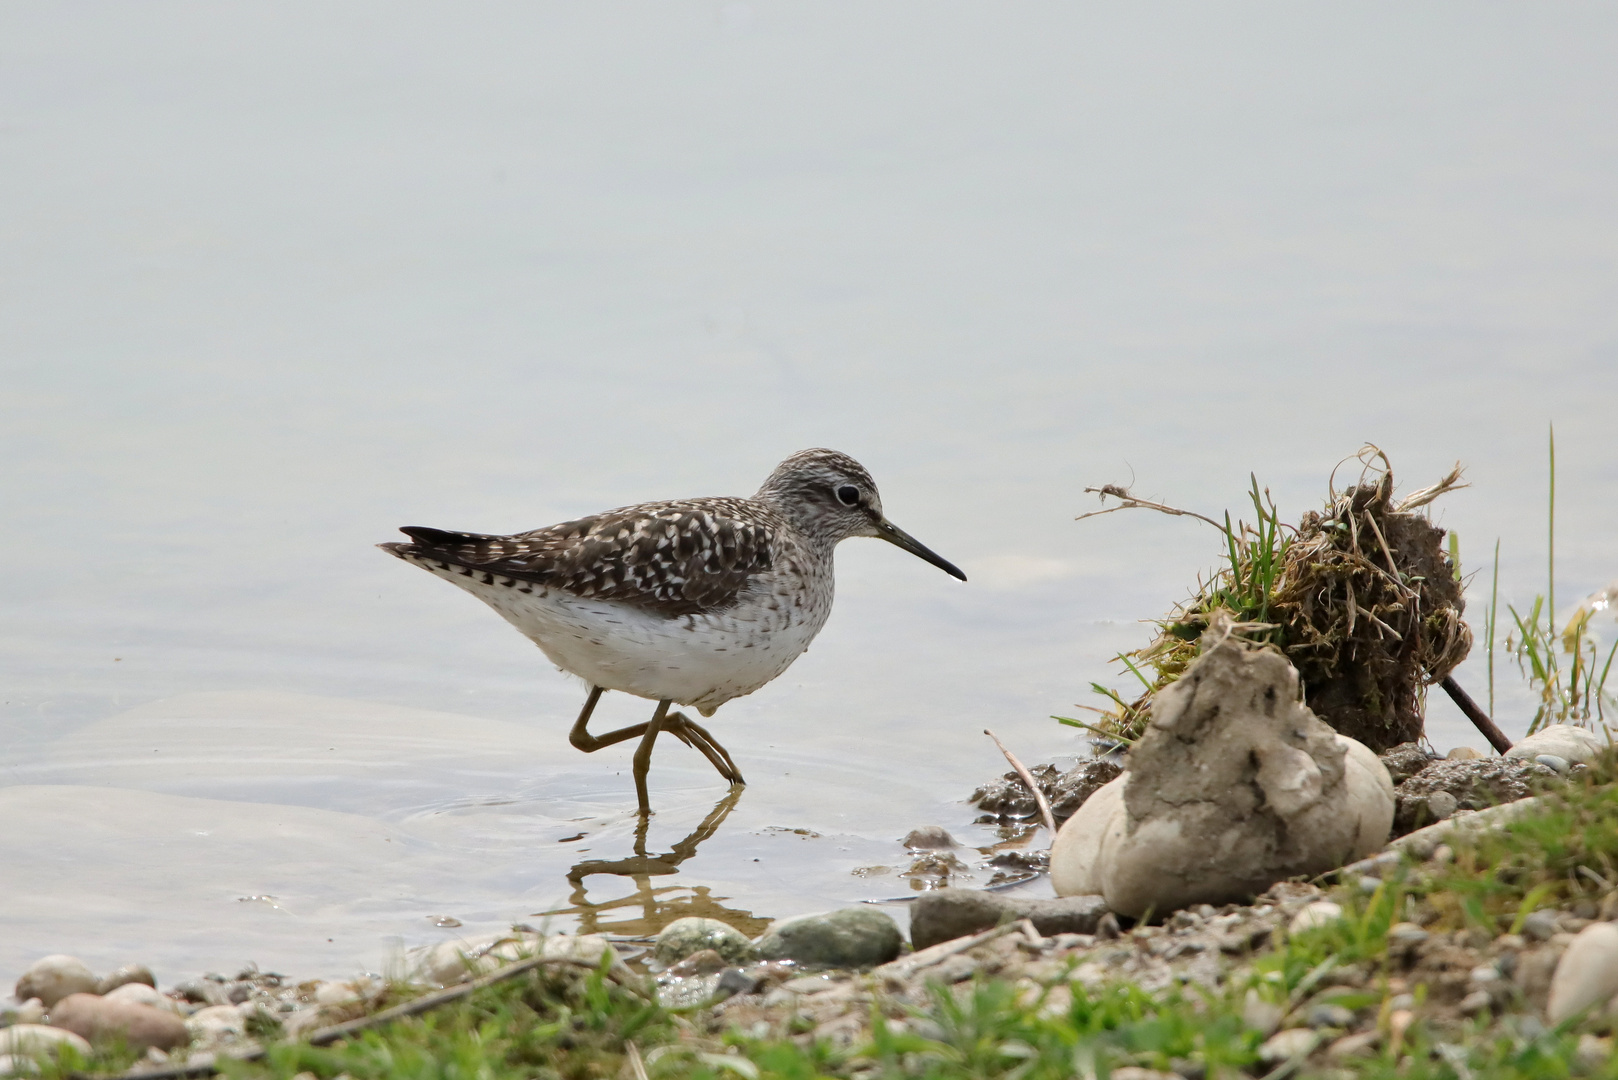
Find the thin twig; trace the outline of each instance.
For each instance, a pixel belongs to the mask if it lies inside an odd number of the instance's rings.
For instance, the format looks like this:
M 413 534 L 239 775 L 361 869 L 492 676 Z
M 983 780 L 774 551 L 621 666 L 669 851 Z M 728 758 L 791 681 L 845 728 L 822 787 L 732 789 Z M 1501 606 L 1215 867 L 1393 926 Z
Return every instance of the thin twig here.
M 1451 675 L 1441 680 L 1441 685 L 1455 703 L 1492 745 L 1497 752 L 1503 755 L 1512 748 L 1512 742 L 1492 720 L 1473 700 Z
M 635 1042 L 631 1040 L 626 1042 L 626 1055 L 635 1080 L 649 1080 L 648 1073 L 643 1059 Z
M 1101 516 L 1122 510 L 1135 508 L 1150 509 L 1171 516 L 1189 516 L 1208 523 L 1223 533 L 1228 532 L 1224 525 L 1202 514 L 1134 496 L 1125 488 L 1118 485 L 1105 485 L 1099 488 L 1084 488 L 1085 493 L 1095 493 L 1104 498 L 1109 495 L 1119 499 L 1122 505 L 1079 515 L 1075 520 L 1080 521 L 1097 516 Z
M 1052 812 L 1048 802 L 1029 771 L 998 738 L 992 731 L 985 729 L 984 733 L 991 738 L 1031 791 L 1053 841 L 1057 830 Z

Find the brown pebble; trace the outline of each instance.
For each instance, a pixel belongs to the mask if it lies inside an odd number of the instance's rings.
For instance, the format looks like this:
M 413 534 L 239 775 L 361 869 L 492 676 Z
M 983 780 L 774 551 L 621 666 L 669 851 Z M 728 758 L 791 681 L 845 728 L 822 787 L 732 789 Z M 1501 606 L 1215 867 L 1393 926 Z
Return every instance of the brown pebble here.
M 176 1015 L 153 1006 L 118 998 L 107 998 L 85 993 L 75 993 L 61 1000 L 50 1010 L 50 1023 L 93 1042 L 111 1037 L 123 1038 L 134 1049 L 151 1047 L 166 1050 L 189 1043 L 189 1035 L 185 1022 Z

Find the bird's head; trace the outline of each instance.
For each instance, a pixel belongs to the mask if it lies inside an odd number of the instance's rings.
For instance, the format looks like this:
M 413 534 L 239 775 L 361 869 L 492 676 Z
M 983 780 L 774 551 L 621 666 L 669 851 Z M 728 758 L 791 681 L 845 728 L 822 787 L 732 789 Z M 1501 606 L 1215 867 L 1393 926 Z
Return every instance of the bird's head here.
M 773 505 L 807 534 L 832 545 L 852 536 L 883 538 L 965 582 L 965 574 L 886 519 L 874 480 L 866 469 L 847 454 L 818 447 L 796 453 L 777 465 L 755 497 Z

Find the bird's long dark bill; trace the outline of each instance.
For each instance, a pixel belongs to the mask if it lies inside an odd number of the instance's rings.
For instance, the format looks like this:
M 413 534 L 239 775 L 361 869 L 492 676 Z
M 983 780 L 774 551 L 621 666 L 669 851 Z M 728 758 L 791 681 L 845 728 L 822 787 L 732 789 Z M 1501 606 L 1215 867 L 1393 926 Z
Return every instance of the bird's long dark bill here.
M 884 518 L 876 526 L 878 534 L 881 538 L 939 568 L 963 582 L 967 580 L 966 575 L 954 565 L 941 557 Z

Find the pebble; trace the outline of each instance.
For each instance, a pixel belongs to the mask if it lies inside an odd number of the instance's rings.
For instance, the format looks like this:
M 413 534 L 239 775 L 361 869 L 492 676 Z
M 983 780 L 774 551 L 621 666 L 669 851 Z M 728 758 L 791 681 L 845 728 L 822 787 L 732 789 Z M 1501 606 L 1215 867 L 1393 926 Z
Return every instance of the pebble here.
M 1491 1007 L 1492 999 L 1488 991 L 1479 989 L 1468 994 L 1460 1002 L 1458 1008 L 1463 1015 L 1474 1016 L 1485 1012 Z
M 1540 754 L 1532 758 L 1535 762 L 1550 768 L 1559 774 L 1566 775 L 1570 770 L 1573 764 L 1565 758 L 1554 754 Z
M 40 999 L 47 1010 L 57 1002 L 74 993 L 95 993 L 99 981 L 78 958 L 62 954 L 53 954 L 36 961 L 19 979 L 15 988 L 15 996 L 20 1001 L 36 998 Z
M 15 1056 L 27 1056 L 45 1052 L 51 1052 L 63 1045 L 73 1046 L 79 1053 L 86 1055 L 90 1054 L 90 1044 L 82 1037 L 65 1029 L 37 1024 L 19 1023 L 0 1030 L 0 1055 Z
M 1343 913 L 1341 906 L 1333 902 L 1321 900 L 1307 904 L 1294 915 L 1288 927 L 1289 934 L 1297 934 L 1309 930 L 1330 925 L 1342 919 Z
M 31 998 L 14 1006 L 10 1005 L 0 1006 L 0 1028 L 17 1024 L 38 1024 L 43 1022 L 46 1010 L 39 998 Z
M 1452 792 L 1440 790 L 1434 792 L 1427 796 L 1427 806 L 1430 816 L 1437 821 L 1445 820 L 1454 815 L 1459 806 L 1459 801 Z
M 885 963 L 898 957 L 902 943 L 899 927 L 886 912 L 863 906 L 775 921 L 755 943 L 757 954 L 767 960 L 791 960 L 806 966 L 861 968 Z
M 207 978 L 187 980 L 177 984 L 172 988 L 172 992 L 187 1001 L 208 1006 L 217 1006 L 229 1004 L 224 988 L 218 983 Z
M 1311 1006 L 1307 1012 L 1306 1023 L 1311 1028 L 1337 1028 L 1344 1029 L 1352 1027 L 1355 1021 L 1355 1013 L 1347 1007 L 1333 1003 L 1324 1003 Z
M 726 960 L 716 950 L 709 948 L 692 954 L 669 968 L 666 973 L 671 977 L 682 978 L 698 975 L 718 974 L 728 966 Z
M 1387 933 L 1387 938 L 1390 945 L 1406 949 L 1413 948 L 1427 941 L 1431 935 L 1426 931 L 1416 924 L 1406 922 L 1392 924 Z
M 729 964 L 742 964 L 754 959 L 754 946 L 746 935 L 725 923 L 718 920 L 699 917 L 686 917 L 673 921 L 659 933 L 654 949 L 656 959 L 666 965 L 672 965 L 704 950 L 712 950 Z
M 360 1001 L 361 995 L 352 983 L 333 981 L 324 981 L 316 988 L 313 997 L 316 1004 L 323 1006 L 341 1006 Z
M 94 993 L 104 996 L 121 986 L 133 983 L 155 988 L 156 982 L 152 972 L 145 965 L 131 964 L 117 968 L 99 980 Z
M 1557 965 L 1551 981 L 1546 1013 L 1552 1025 L 1559 1024 L 1593 1006 L 1601 1005 L 1618 993 L 1618 927 L 1610 923 L 1595 923 L 1582 930 L 1564 952 Z
M 1293 1028 L 1277 1032 L 1262 1044 L 1259 1049 L 1259 1059 L 1268 1065 L 1277 1065 L 1290 1060 L 1301 1059 L 1312 1053 L 1321 1041 L 1319 1034 L 1310 1028 Z
M 1590 1033 L 1580 1035 L 1575 1052 L 1575 1061 L 1587 1072 L 1594 1073 L 1606 1066 L 1612 1058 L 1614 1050 L 1614 1041 L 1612 1037 L 1599 1037 Z
M 205 1008 L 190 1016 L 185 1023 L 193 1040 L 204 1047 L 212 1047 L 225 1042 L 240 1038 L 245 1035 L 244 1020 L 239 1010 L 233 1005 L 218 1005 Z
M 1284 1009 L 1278 1004 L 1266 1001 L 1254 990 L 1249 990 L 1244 999 L 1242 1016 L 1245 1025 L 1267 1037 L 1276 1031 L 1284 1015 Z
M 144 1050 L 149 1047 L 167 1050 L 187 1044 L 190 1040 L 186 1022 L 167 1010 L 130 999 L 128 995 L 119 997 L 80 993 L 70 995 L 51 1008 L 50 1023 L 92 1041 L 114 1037 L 121 1038 L 133 1048 Z
M 104 996 L 108 1001 L 119 1001 L 163 1009 L 175 1015 L 185 1015 L 186 1010 L 179 1002 L 144 983 L 130 982 L 115 988 Z
M 1446 756 L 1448 760 L 1477 760 L 1484 759 L 1487 755 L 1478 749 L 1468 746 L 1459 746 L 1450 750 Z
M 1546 909 L 1541 909 L 1528 914 L 1521 927 L 1522 935 L 1528 939 L 1542 942 L 1547 941 L 1557 933 L 1557 912 Z
M 913 946 L 918 950 L 995 927 L 1003 922 L 1028 918 L 1041 935 L 1095 934 L 1108 910 L 1101 896 L 1081 895 L 1047 899 L 1036 899 L 961 888 L 946 888 L 923 892 L 911 907 L 911 937 Z
M 906 848 L 913 850 L 942 850 L 955 848 L 960 846 L 947 830 L 937 824 L 916 828 L 904 837 L 903 843 Z
M 717 993 L 726 997 L 757 993 L 763 985 L 763 980 L 738 968 L 729 968 L 721 973 L 717 985 Z
M 1380 1039 L 1379 1033 L 1373 1030 L 1343 1036 L 1330 1044 L 1325 1051 L 1326 1056 L 1333 1060 L 1341 1060 L 1373 1054 Z

